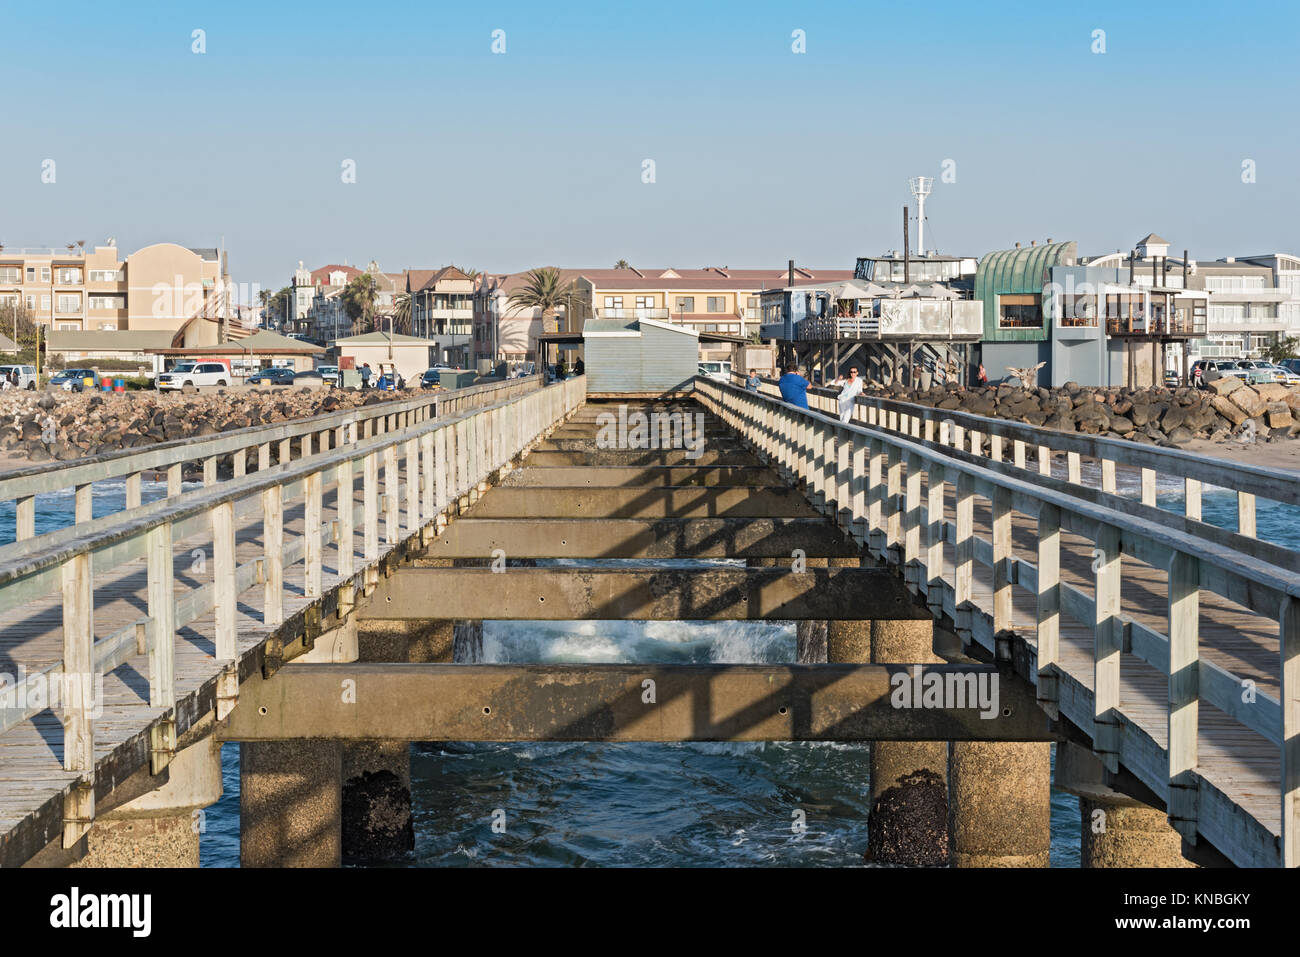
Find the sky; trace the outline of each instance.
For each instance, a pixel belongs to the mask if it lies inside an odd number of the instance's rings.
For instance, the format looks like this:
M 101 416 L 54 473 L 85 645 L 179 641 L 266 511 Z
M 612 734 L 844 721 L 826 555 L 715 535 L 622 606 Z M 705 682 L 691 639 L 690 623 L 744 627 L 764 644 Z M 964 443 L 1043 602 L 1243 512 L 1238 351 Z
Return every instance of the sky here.
M 477 3 L 123 3 L 10 4 L 0 29 L 0 83 L 8 107 L 0 139 L 0 241 L 11 248 L 103 243 L 111 235 L 124 251 L 161 241 L 227 248 L 234 280 L 278 290 L 298 264 L 376 261 L 387 271 L 449 264 L 502 273 L 543 265 L 607 267 L 619 259 L 646 266 L 851 267 L 855 258 L 899 248 L 909 176 L 935 177 L 926 212 L 925 247 L 971 257 L 1032 240 L 1076 240 L 1082 255 L 1127 249 L 1152 230 L 1199 259 L 1300 250 L 1300 67 L 1295 56 L 1300 6 L 1292 3 L 825 2 Z

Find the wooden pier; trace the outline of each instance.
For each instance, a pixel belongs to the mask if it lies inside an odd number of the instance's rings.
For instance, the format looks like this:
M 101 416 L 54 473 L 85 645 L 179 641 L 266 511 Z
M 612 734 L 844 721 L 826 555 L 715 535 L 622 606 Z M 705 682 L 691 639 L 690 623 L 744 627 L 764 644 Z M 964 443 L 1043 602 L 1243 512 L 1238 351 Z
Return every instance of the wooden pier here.
M 638 409 L 701 416 L 701 448 L 625 446 L 600 439 L 605 404 L 587 403 L 581 377 L 552 386 L 504 384 L 81 462 L 0 479 L 0 493 L 19 503 L 17 542 L 0 550 L 0 671 L 16 675 L 0 704 L 0 865 L 107 861 L 112 821 L 160 818 L 211 803 L 189 756 L 210 766 L 213 741 L 245 741 L 246 863 L 338 863 L 343 749 L 381 745 L 398 777 L 409 740 L 845 740 L 877 742 L 882 759 L 924 741 L 929 769 L 945 778 L 952 863 L 1045 863 L 1047 741 L 1088 762 L 1097 772 L 1077 793 L 1163 816 L 1175 848 L 1202 862 L 1274 867 L 1300 864 L 1300 573 L 1294 553 L 1254 537 L 1257 498 L 1300 504 L 1297 480 L 1279 472 L 1209 463 L 1192 455 L 863 398 L 849 424 L 827 415 L 833 400 L 814 392 L 815 410 L 700 377 L 692 401 L 635 404 Z M 800 623 L 800 661 L 778 666 L 574 666 L 451 664 L 450 649 L 485 619 L 563 619 L 776 620 Z M 949 702 L 901 710 L 891 692 L 908 676 L 944 687 L 999 687 L 996 715 Z M 30 520 L 36 493 L 77 488 L 77 527 L 37 536 Z M 1239 527 L 1223 531 L 1201 521 L 1201 490 L 1212 483 L 1237 491 Z M 94 481 L 126 480 L 128 509 L 92 520 L 88 510 Z M 1156 508 L 1156 473 L 1183 479 L 1184 512 Z M 141 506 L 139 476 L 150 468 L 168 473 L 169 497 Z M 724 564 L 647 568 L 645 559 L 730 560 Z M 357 631 L 399 639 L 377 651 L 358 646 Z M 182 491 L 182 468 L 201 465 L 204 488 Z M 55 683 L 64 694 L 56 704 L 30 693 Z M 1017 822 L 1006 837 L 990 806 Z M 1083 482 L 1083 463 L 1096 462 L 1097 484 Z M 1116 491 L 1130 469 L 1138 495 Z M 588 563 L 538 567 L 549 558 Z M 975 849 L 968 833 L 993 835 Z

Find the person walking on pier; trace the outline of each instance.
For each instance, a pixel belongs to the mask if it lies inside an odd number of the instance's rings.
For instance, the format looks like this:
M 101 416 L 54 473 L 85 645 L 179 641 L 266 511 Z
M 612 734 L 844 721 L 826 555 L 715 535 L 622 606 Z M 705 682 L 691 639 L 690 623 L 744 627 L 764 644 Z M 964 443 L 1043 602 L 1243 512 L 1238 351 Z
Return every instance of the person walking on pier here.
M 360 373 L 363 390 L 369 388 L 369 384 L 371 376 L 371 370 L 368 363 L 363 363 Z
M 747 390 L 754 392 L 760 392 L 761 380 L 756 370 L 751 370 L 746 379 L 745 386 Z
M 848 423 L 852 418 L 857 396 L 861 394 L 863 387 L 863 380 L 858 374 L 857 366 L 850 366 L 848 379 L 842 376 L 835 379 L 831 384 L 842 386 L 838 399 L 839 418 L 841 422 Z
M 806 392 L 810 384 L 808 380 L 799 374 L 797 365 L 792 363 L 786 367 L 785 373 L 778 382 L 778 387 L 784 401 L 796 407 L 805 409 L 809 408 Z

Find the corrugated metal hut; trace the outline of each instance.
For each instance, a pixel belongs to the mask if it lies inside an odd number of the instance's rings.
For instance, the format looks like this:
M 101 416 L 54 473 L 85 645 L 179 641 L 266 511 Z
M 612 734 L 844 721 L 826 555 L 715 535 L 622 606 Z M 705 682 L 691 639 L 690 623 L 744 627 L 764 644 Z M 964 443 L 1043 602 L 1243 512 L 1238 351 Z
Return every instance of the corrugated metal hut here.
M 656 397 L 690 391 L 699 365 L 698 332 L 688 327 L 650 319 L 593 319 L 586 322 L 583 332 L 588 395 L 594 397 Z

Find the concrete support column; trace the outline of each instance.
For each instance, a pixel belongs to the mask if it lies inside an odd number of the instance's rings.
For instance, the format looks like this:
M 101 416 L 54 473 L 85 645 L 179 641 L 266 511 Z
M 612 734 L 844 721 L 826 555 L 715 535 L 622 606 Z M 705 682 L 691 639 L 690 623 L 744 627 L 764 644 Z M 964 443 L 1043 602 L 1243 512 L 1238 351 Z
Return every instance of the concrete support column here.
M 956 867 L 1049 867 L 1050 841 L 1050 743 L 951 742 L 949 756 L 949 820 L 951 863 Z
M 947 745 L 942 742 L 873 742 L 870 751 L 870 809 L 867 860 L 903 866 L 942 866 L 948 861 L 947 794 L 946 771 Z M 932 621 L 928 618 L 915 620 L 829 621 L 827 629 L 827 658 L 830 663 L 937 663 L 941 661 L 932 651 Z
M 167 767 L 168 778 L 165 784 L 97 817 L 87 835 L 87 855 L 70 866 L 81 868 L 128 867 L 198 867 L 200 855 L 199 840 L 204 827 L 203 809 L 218 800 L 222 793 L 220 747 L 215 735 L 209 734 L 176 753 Z
M 288 741 L 241 743 L 240 858 L 243 867 L 337 867 L 341 860 L 341 745 L 338 741 L 309 739 Z
M 1183 868 L 1197 866 L 1183 856 L 1181 835 L 1170 825 L 1164 811 L 1115 790 L 1106 784 L 1106 769 L 1090 750 L 1072 743 L 1062 743 L 1057 746 L 1056 763 L 1056 787 L 1079 797 L 1081 818 L 1081 865 L 1085 867 L 1162 867 Z

